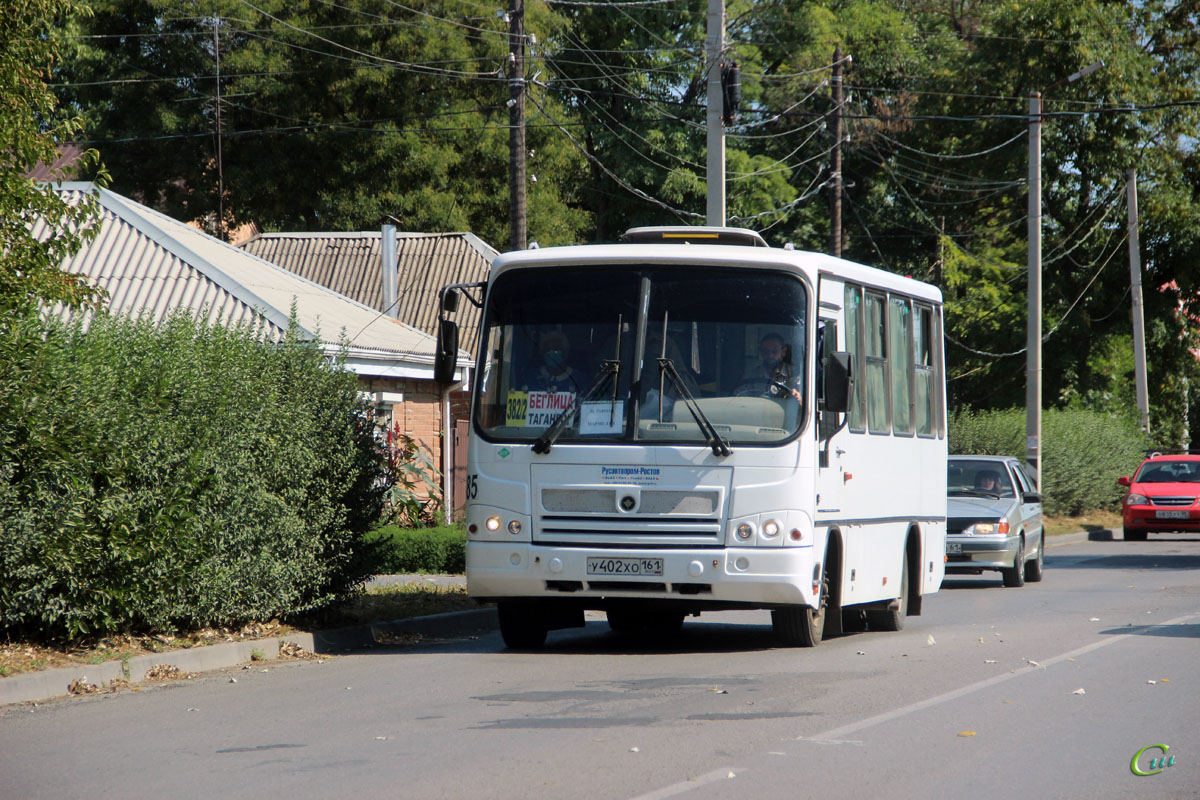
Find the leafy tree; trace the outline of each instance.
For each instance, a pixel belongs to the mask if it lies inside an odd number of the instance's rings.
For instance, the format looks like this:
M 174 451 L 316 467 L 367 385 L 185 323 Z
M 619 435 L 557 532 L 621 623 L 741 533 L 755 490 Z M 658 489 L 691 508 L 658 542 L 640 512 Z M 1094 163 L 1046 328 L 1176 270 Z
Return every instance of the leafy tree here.
M 94 17 L 80 22 L 79 31 L 93 38 L 80 39 L 66 95 L 88 111 L 97 143 L 114 174 L 114 187 L 182 219 L 208 219 L 214 233 L 246 220 L 277 230 L 341 230 L 371 228 L 391 217 L 404 229 L 427 231 L 471 230 L 501 245 L 507 236 L 507 81 L 500 77 L 507 46 L 503 23 L 460 4 L 423 0 L 405 6 L 374 0 L 239 3 L 232 0 L 199 0 L 184 16 L 170 0 L 96 0 Z M 529 136 L 538 182 L 531 190 L 529 230 L 549 244 L 574 239 L 590 218 L 578 208 L 567 177 L 578 167 L 565 142 L 538 128 Z
M 55 26 L 69 15 L 86 13 L 86 8 L 73 0 L 30 0 L 9 6 L 0 17 L 0 314 L 32 311 L 41 302 L 51 304 L 59 302 L 76 307 L 95 299 L 97 293 L 81 278 L 61 271 L 62 262 L 95 233 L 89 226 L 97 208 L 91 199 L 76 205 L 67 204 L 48 184 L 39 184 L 23 174 L 38 163 L 52 164 L 57 156 L 57 147 L 76 138 L 82 130 L 79 116 L 63 114 L 48 83 L 59 64 L 59 42 Z M 83 158 L 94 165 L 97 155 L 93 149 Z

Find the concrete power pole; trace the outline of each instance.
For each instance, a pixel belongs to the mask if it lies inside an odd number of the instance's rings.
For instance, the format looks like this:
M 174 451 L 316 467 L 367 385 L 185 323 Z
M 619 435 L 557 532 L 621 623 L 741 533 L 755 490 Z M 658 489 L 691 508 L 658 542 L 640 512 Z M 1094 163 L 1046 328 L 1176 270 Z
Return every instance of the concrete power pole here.
M 527 247 L 526 165 L 525 96 L 525 57 L 524 0 L 510 0 L 509 17 L 509 82 L 510 146 L 509 192 L 510 208 L 510 250 L 523 250 Z
M 1127 174 L 1127 195 L 1129 258 L 1131 281 L 1131 290 L 1136 397 L 1141 426 L 1148 434 L 1150 430 L 1145 345 L 1144 318 L 1142 290 L 1136 176 L 1136 169 L 1130 169 Z
M 1029 98 L 1029 121 L 1028 206 L 1027 218 L 1028 242 L 1028 294 L 1026 424 L 1026 459 L 1036 478 L 1038 491 L 1043 491 L 1041 463 L 1042 351 L 1041 327 L 1042 294 L 1041 281 L 1042 210 L 1041 185 L 1041 92 L 1031 92 Z
M 839 45 L 834 50 L 831 81 L 832 98 L 831 129 L 833 141 L 830 170 L 830 251 L 833 256 L 840 257 L 842 253 L 842 129 L 842 107 L 843 97 L 842 74 L 842 52 Z
M 707 33 L 706 42 L 707 94 L 707 224 L 711 226 L 724 226 L 726 218 L 725 175 L 725 146 L 723 120 L 723 110 L 722 63 L 724 46 L 725 20 L 724 0 L 708 0 Z

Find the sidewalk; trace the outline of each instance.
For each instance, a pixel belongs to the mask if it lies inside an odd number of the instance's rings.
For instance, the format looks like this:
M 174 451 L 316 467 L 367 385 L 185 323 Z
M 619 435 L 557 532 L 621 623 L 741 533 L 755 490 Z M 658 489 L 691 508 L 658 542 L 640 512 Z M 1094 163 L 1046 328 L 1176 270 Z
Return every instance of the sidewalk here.
M 136 684 L 147 679 L 147 674 L 195 673 L 226 668 L 254 661 L 273 661 L 289 655 L 296 647 L 313 654 L 339 654 L 376 644 L 392 643 L 405 636 L 422 636 L 432 638 L 450 638 L 495 630 L 498 626 L 496 609 L 492 607 L 391 621 L 377 622 L 335 629 L 295 633 L 279 637 L 219 644 L 136 656 L 126 660 L 24 673 L 0 679 L 0 705 L 43 700 L 74 694 L 87 694 L 106 691 L 114 681 Z M 465 577 L 452 575 L 388 575 L 375 578 L 368 584 L 370 588 L 403 584 L 429 584 L 439 586 L 465 585 Z

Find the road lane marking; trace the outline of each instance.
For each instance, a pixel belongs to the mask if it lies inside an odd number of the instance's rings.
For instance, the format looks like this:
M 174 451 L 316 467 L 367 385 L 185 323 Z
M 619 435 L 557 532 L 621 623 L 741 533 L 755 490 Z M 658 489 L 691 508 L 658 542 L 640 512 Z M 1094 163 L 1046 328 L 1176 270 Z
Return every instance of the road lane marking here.
M 797 741 L 821 745 L 863 745 L 863 740 L 846 738 L 848 735 L 945 703 L 1024 675 L 1043 672 L 1047 668 L 1139 635 L 1149 629 L 1183 624 L 1200 616 L 1200 612 L 1192 612 L 1162 623 L 1131 628 L 1129 632 L 1116 635 L 1040 661 L 1039 666 L 1017 672 L 1004 673 L 924 700 L 815 735 L 795 737 Z M 633 797 L 628 800 L 660 800 L 684 794 L 700 787 L 745 772 L 743 768 L 723 767 L 700 776 Z M 774 750 L 767 755 L 785 755 Z
M 812 736 L 799 736 L 796 740 L 827 744 L 845 741 L 848 735 L 945 703 L 1024 675 L 1042 671 L 1051 666 L 1139 635 L 1147 629 L 1182 624 L 1200 616 L 1200 612 L 1193 612 L 1163 623 L 1132 628 L 1129 633 L 1123 633 L 1041 661 L 1038 667 L 999 675 L 887 712 L 852 723 Z
M 670 785 L 648 793 L 637 796 L 629 800 L 661 800 L 665 798 L 673 797 L 693 790 L 701 786 L 721 780 L 727 780 L 743 771 L 739 767 L 722 767 L 696 777 Z

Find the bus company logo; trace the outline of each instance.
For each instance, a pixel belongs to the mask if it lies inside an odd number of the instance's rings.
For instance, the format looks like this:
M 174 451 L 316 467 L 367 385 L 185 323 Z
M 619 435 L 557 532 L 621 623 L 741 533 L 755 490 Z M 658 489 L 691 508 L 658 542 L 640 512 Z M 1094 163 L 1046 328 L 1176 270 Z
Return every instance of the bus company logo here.
M 1169 745 L 1164 744 L 1154 744 L 1142 748 L 1135 753 L 1130 763 L 1130 768 L 1132 773 L 1139 776 L 1147 776 L 1159 774 L 1166 768 L 1175 765 L 1175 755 L 1168 756 Z M 1148 759 L 1145 765 L 1148 769 L 1143 769 L 1142 765 L 1143 759 Z

